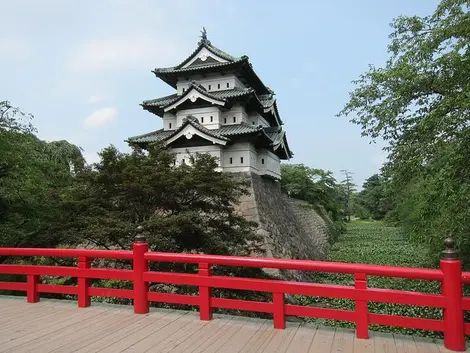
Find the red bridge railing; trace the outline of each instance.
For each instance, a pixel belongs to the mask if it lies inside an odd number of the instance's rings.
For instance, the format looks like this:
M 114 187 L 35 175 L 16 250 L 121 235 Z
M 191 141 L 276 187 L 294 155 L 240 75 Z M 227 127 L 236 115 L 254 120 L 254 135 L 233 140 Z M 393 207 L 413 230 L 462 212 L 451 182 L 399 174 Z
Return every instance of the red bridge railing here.
M 0 282 L 0 290 L 25 291 L 28 303 L 38 302 L 40 293 L 57 293 L 78 295 L 78 307 L 89 307 L 91 296 L 98 296 L 133 299 L 135 313 L 140 314 L 148 313 L 150 302 L 159 302 L 199 306 L 200 320 L 211 320 L 213 308 L 233 309 L 273 314 L 274 328 L 285 329 L 285 315 L 350 321 L 356 323 L 357 338 L 368 339 L 368 324 L 387 325 L 444 332 L 444 347 L 456 351 L 465 351 L 465 334 L 470 334 L 470 324 L 464 324 L 464 310 L 470 310 L 470 297 L 463 297 L 463 284 L 470 284 L 470 272 L 461 272 L 461 263 L 458 259 L 451 240 L 446 241 L 446 249 L 439 269 L 426 269 L 328 262 L 264 258 L 149 252 L 147 243 L 141 238 L 136 238 L 132 251 L 26 248 L 0 248 L 0 256 L 30 256 L 78 258 L 78 267 L 0 264 L 0 274 L 26 275 L 27 282 Z M 222 276 L 211 276 L 211 269 L 213 265 L 341 273 L 354 275 L 354 286 L 349 286 Z M 381 276 L 433 281 L 441 281 L 442 294 L 433 294 L 367 287 L 367 276 Z M 369 313 L 367 302 L 377 302 L 443 308 L 443 320 Z M 285 294 L 339 298 L 355 301 L 355 311 L 285 304 Z M 211 295 L 212 288 L 258 291 L 272 293 L 272 302 L 267 302 L 216 298 Z M 199 296 L 163 293 L 149 290 L 149 283 L 159 283 L 195 286 L 199 288 Z M 149 262 L 197 264 L 198 274 L 149 271 Z M 102 268 L 91 268 L 91 259 L 115 259 L 132 261 L 133 270 Z M 91 287 L 90 279 L 109 279 L 133 282 L 133 290 Z M 78 278 L 78 286 L 43 284 L 39 282 L 40 276 L 68 276 Z

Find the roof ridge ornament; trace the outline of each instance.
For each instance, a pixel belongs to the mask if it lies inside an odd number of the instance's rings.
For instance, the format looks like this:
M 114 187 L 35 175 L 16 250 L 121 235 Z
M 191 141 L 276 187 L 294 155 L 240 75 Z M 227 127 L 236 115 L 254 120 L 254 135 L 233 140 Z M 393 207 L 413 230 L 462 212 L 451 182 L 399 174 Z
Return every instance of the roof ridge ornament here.
M 207 32 L 204 26 L 203 29 L 201 31 L 201 37 L 200 35 L 201 40 L 199 41 L 199 45 L 204 44 L 211 45 L 211 43 L 207 38 Z

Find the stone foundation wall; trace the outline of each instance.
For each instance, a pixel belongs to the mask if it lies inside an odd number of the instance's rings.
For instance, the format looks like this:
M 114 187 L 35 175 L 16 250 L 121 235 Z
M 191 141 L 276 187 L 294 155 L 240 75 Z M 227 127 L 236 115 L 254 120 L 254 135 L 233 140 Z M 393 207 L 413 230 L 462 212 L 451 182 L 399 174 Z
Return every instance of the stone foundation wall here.
M 281 193 L 279 182 L 251 173 L 240 173 L 236 176 L 249 182 L 249 188 L 250 194 L 241 198 L 238 209 L 247 219 L 258 223 L 258 233 L 264 238 L 264 256 L 279 258 L 318 260 L 326 258 L 329 246 L 329 232 L 327 223 L 316 211 L 301 201 L 292 199 Z M 278 275 L 290 279 L 308 279 L 311 275 L 294 271 L 287 271 L 283 272 L 269 271 L 273 275 Z

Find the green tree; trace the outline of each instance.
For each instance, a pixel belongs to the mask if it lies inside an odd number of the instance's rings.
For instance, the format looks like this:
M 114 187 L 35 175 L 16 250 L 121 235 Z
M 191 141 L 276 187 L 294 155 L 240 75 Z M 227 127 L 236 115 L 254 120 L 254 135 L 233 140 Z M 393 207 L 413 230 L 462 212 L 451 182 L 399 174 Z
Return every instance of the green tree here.
M 35 131 L 31 122 L 32 115 L 24 113 L 19 109 L 4 101 L 0 103 L 0 146 L 1 150 L 0 159 L 0 247 L 18 247 L 55 246 L 62 241 L 55 231 L 62 218 L 63 212 L 59 205 L 60 195 L 63 189 L 72 183 L 73 176 L 72 172 L 84 167 L 84 161 L 79 148 L 64 141 L 53 142 L 49 143 L 40 140 L 34 135 Z M 0 262 L 6 259 L 0 258 Z
M 340 221 L 343 214 L 342 205 L 340 201 L 339 187 L 336 180 L 330 171 L 325 171 L 321 169 L 310 168 L 302 164 L 283 164 L 281 167 L 281 188 L 283 192 L 295 198 L 307 201 L 312 204 L 323 207 L 333 221 Z
M 351 219 L 352 207 L 352 198 L 353 194 L 356 190 L 356 185 L 353 183 L 352 172 L 351 172 L 347 170 L 341 170 L 341 171 L 344 175 L 344 179 L 340 184 L 342 192 L 342 197 L 344 205 L 344 211 L 348 221 L 352 220 Z
M 390 206 L 386 191 L 385 178 L 379 174 L 375 174 L 370 177 L 363 183 L 362 190 L 356 194 L 355 203 L 363 207 L 369 215 L 371 217 L 376 220 L 380 220 L 383 219 L 389 210 Z
M 361 126 L 364 135 L 373 139 L 381 137 L 388 143 L 389 160 L 384 169 L 385 176 L 390 179 L 390 185 L 394 198 L 395 213 L 413 238 L 429 243 L 433 252 L 442 247 L 442 239 L 450 234 L 454 235 L 466 257 L 470 256 L 470 212 L 468 208 L 468 191 L 470 187 L 468 176 L 468 157 L 470 102 L 470 2 L 466 0 L 442 0 L 433 14 L 426 16 L 401 16 L 392 22 L 393 30 L 389 47 L 390 58 L 382 69 L 373 66 L 355 82 L 357 86 L 340 115 L 351 116 L 351 121 Z
M 103 150 L 100 154 L 100 161 L 93 166 L 77 173 L 75 182 L 64 195 L 62 207 L 70 213 L 69 221 L 64 227 L 63 232 L 73 239 L 75 244 L 88 245 L 95 247 L 129 249 L 134 239 L 135 230 L 138 225 L 144 226 L 151 250 L 170 252 L 200 252 L 214 254 L 232 254 L 247 255 L 257 248 L 258 243 L 254 231 L 255 224 L 247 221 L 235 211 L 234 206 L 240 196 L 247 192 L 245 183 L 236 180 L 229 174 L 215 171 L 217 164 L 216 160 L 208 155 L 202 154 L 191 157 L 190 163 L 179 166 L 175 165 L 174 155 L 159 146 L 152 146 L 146 151 L 136 149 L 130 154 L 120 152 L 112 146 Z

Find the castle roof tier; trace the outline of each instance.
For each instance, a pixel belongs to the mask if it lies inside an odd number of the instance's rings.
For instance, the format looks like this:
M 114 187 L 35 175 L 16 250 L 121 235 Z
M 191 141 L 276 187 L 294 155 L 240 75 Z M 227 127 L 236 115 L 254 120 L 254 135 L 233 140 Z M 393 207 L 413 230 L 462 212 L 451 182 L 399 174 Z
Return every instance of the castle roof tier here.
M 236 74 L 242 82 L 248 86 L 253 87 L 258 94 L 268 94 L 273 93 L 271 89 L 264 84 L 254 71 L 250 62 L 248 56 L 244 55 L 240 57 L 235 57 L 226 53 L 218 48 L 212 45 L 203 31 L 202 39 L 199 41 L 198 46 L 186 59 L 177 66 L 166 68 L 157 68 L 153 71 L 156 76 L 174 88 L 177 87 L 178 78 L 182 76 L 190 76 L 196 74 L 202 74 L 228 72 L 232 72 Z
M 259 112 L 272 124 L 279 126 L 283 124 L 278 112 L 276 101 L 272 93 L 257 95 L 253 88 L 235 88 L 217 91 L 207 91 L 205 87 L 200 84 L 192 82 L 187 90 L 181 95 L 175 94 L 151 100 L 144 101 L 141 105 L 144 109 L 157 115 L 162 117 L 165 112 L 173 112 L 188 105 L 195 104 L 199 106 L 208 105 L 206 106 L 217 105 L 229 109 L 234 102 L 241 101 L 247 104 L 248 108 Z
M 224 125 L 217 129 L 208 129 L 199 123 L 198 119 L 192 116 L 188 116 L 177 130 L 167 130 L 161 129 L 146 134 L 128 138 L 127 142 L 132 145 L 138 145 L 142 147 L 152 143 L 162 143 L 167 146 L 172 147 L 184 147 L 187 140 L 195 141 L 194 136 L 207 143 L 216 144 L 223 146 L 236 142 L 245 141 L 250 141 L 260 148 L 267 148 L 271 150 L 281 159 L 288 159 L 292 157 L 292 153 L 289 148 L 285 133 L 280 127 L 274 127 L 252 126 L 248 124 L 244 123 L 233 125 Z

